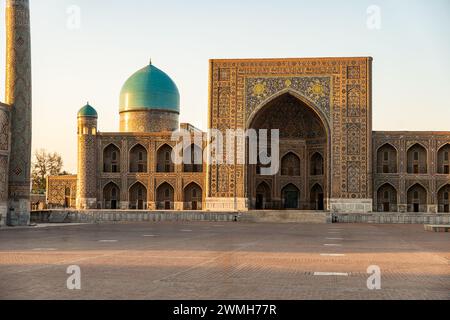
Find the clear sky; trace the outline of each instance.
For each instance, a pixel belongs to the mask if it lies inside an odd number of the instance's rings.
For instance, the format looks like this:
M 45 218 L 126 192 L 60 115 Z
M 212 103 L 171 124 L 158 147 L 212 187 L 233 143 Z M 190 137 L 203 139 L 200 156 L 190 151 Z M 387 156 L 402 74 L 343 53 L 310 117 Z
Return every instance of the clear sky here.
M 228 0 L 224 1 L 176 0 L 155 1 L 147 0 L 31 0 L 33 80 L 33 149 L 42 148 L 62 154 L 66 170 L 76 173 L 76 113 L 88 100 L 99 112 L 99 131 L 119 131 L 118 101 L 120 89 L 127 77 L 147 64 L 151 56 L 153 64 L 168 73 L 177 84 L 181 95 L 181 120 L 206 130 L 208 85 L 208 58 L 312 57 L 343 56 L 370 56 L 374 57 L 373 94 L 373 130 L 450 130 L 450 0 L 399 0 L 381 1 L 347 0 L 343 1 L 329 0 L 306 1 L 300 0 Z M 0 71 L 0 100 L 4 102 L 5 27 L 4 22 L 5 0 L 1 0 L 0 14 Z M 375 4 L 380 10 L 379 20 L 373 10 L 366 11 Z M 73 5 L 80 9 L 80 25 L 77 21 Z

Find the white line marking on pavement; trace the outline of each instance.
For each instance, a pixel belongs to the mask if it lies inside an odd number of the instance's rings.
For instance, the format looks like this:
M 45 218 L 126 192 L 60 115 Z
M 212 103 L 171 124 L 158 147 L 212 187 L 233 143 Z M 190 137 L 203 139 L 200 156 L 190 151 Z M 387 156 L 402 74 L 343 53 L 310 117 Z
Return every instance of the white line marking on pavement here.
M 106 243 L 118 242 L 118 240 L 99 240 L 99 242 Z
M 324 244 L 324 246 L 343 246 L 340 244 Z
M 314 275 L 317 276 L 348 276 L 348 273 L 329 272 L 314 272 Z
M 157 237 L 158 235 L 149 234 L 145 234 L 145 235 L 142 236 L 144 237 Z
M 344 240 L 344 238 L 328 238 L 327 236 L 326 240 Z
M 323 253 L 319 255 L 324 256 L 337 257 L 341 257 L 346 255 L 344 254 L 333 254 L 327 253 Z
M 179 231 L 183 232 L 192 232 L 192 230 L 186 229 L 183 229 Z

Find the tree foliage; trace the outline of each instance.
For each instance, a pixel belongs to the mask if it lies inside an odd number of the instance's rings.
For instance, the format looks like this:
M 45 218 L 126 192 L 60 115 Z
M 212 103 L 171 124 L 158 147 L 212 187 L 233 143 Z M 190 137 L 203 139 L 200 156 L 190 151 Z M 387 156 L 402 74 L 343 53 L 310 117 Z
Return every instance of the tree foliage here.
M 46 180 L 48 176 L 55 175 L 59 175 L 63 174 L 62 169 L 63 165 L 63 161 L 61 155 L 55 152 L 52 153 L 48 152 L 44 149 L 39 150 L 35 151 L 34 156 L 32 163 L 31 173 L 32 177 L 32 192 L 37 194 L 41 194 L 45 193 L 46 189 Z

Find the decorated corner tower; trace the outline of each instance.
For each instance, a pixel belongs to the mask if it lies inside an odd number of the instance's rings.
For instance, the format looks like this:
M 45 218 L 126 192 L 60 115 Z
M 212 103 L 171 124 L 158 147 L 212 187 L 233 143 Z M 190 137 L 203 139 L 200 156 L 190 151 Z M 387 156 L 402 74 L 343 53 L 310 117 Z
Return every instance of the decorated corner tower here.
M 78 111 L 77 120 L 78 154 L 78 164 L 77 187 L 76 207 L 79 209 L 97 209 L 97 194 L 96 185 L 97 163 L 96 159 L 97 137 L 97 120 L 98 116 L 96 110 L 88 104 Z

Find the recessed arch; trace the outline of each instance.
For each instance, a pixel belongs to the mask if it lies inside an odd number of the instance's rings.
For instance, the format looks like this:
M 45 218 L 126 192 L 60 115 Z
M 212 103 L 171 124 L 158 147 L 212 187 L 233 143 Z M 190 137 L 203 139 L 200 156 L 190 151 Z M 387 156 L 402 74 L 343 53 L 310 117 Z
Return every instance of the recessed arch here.
M 142 144 L 138 143 L 137 143 L 130 149 L 129 154 L 129 171 L 132 173 L 142 173 L 147 172 L 147 164 L 148 154 L 147 150 Z
M 201 210 L 202 208 L 202 194 L 203 194 L 201 186 L 195 182 L 189 182 L 191 183 L 187 184 L 183 190 L 183 199 L 184 205 L 183 205 L 185 210 Z
M 174 189 L 170 183 L 166 182 L 162 182 L 156 189 L 156 208 L 162 210 L 173 210 L 174 208 Z
M 293 183 L 289 183 L 281 189 L 282 200 L 282 204 L 284 209 L 299 209 L 300 199 L 300 191 L 298 187 L 294 184 Z
M 426 174 L 428 170 L 427 165 L 428 161 L 427 158 L 428 154 L 427 150 L 421 143 L 417 142 L 412 145 L 412 146 L 408 148 L 407 153 L 407 173 L 412 174 Z
M 284 176 L 300 176 L 300 157 L 295 153 L 291 151 L 288 151 L 281 159 L 281 175 Z
M 314 152 L 310 159 L 310 175 L 313 176 L 320 176 L 324 174 L 324 162 L 323 155 L 319 152 L 315 151 L 317 152 Z
M 109 209 L 113 210 L 121 208 L 120 207 L 120 188 L 115 182 L 111 181 L 110 181 L 104 185 L 103 190 L 103 206 L 105 209 Z
M 423 185 L 419 183 L 416 183 L 409 188 L 408 187 L 407 196 L 407 200 L 408 212 L 427 212 L 427 204 L 428 194 L 427 190 Z
M 310 209 L 313 210 L 323 211 L 324 209 L 324 192 L 322 187 L 319 183 L 315 183 L 311 189 L 310 192 Z
M 399 209 L 397 209 L 398 193 L 396 188 L 391 183 L 387 182 L 378 187 L 377 192 L 377 211 L 384 212 L 395 212 Z
M 450 143 L 447 143 L 443 145 L 438 149 L 437 158 L 437 173 L 440 174 L 450 174 Z
M 255 210 L 271 209 L 271 201 L 272 189 L 270 185 L 265 181 L 261 181 L 257 186 L 256 189 Z
M 103 172 L 110 173 L 116 173 L 120 172 L 120 149 L 116 144 L 112 143 L 109 143 L 103 150 Z
M 274 94 L 263 101 L 256 107 L 250 115 L 247 120 L 246 127 L 250 129 L 252 123 L 259 112 L 266 107 L 273 101 L 282 96 L 287 95 L 294 97 L 306 105 L 319 117 L 323 124 L 326 128 L 327 135 L 329 135 L 331 131 L 327 118 L 323 111 L 316 107 L 316 105 L 300 93 L 290 88 L 286 88 Z
M 252 112 L 247 121 L 247 128 L 255 130 L 268 129 L 278 129 L 280 136 L 279 145 L 278 172 L 273 176 L 279 176 L 280 184 L 292 183 L 296 185 L 299 191 L 304 197 L 298 200 L 297 209 L 310 209 L 309 189 L 304 189 L 313 182 L 319 182 L 323 189 L 325 208 L 329 199 L 329 193 L 331 189 L 330 172 L 330 158 L 331 151 L 329 123 L 324 113 L 312 103 L 299 94 L 286 89 L 270 97 L 260 104 Z M 271 166 L 259 162 L 255 165 L 249 165 L 246 169 L 247 187 L 247 196 L 249 200 L 250 206 L 254 208 L 257 201 L 256 196 L 257 182 L 264 178 L 261 168 Z M 310 175 L 310 155 L 317 151 L 321 153 L 323 160 L 323 174 L 315 176 Z M 284 208 L 284 199 L 279 188 L 273 191 L 272 206 L 275 210 Z M 286 156 L 296 155 L 296 160 L 290 171 L 286 164 Z M 247 145 L 247 159 L 249 159 L 249 149 L 258 154 L 261 150 L 255 150 Z M 269 154 L 276 154 L 271 148 L 269 143 Z M 306 158 L 305 163 L 301 162 Z
M 441 187 L 438 192 L 438 212 L 445 213 L 450 213 L 450 183 Z
M 385 143 L 377 149 L 376 153 L 377 157 L 377 173 L 398 173 L 398 151 L 393 145 L 389 143 Z
M 172 161 L 172 155 L 173 149 L 170 145 L 166 144 L 164 144 L 158 148 L 157 153 L 157 166 L 156 171 L 159 172 L 173 172 L 175 171 L 175 167 L 173 162 Z
M 145 185 L 141 182 L 139 181 L 134 182 L 129 188 L 129 205 L 130 209 L 133 209 L 142 210 L 147 208 L 147 189 Z

